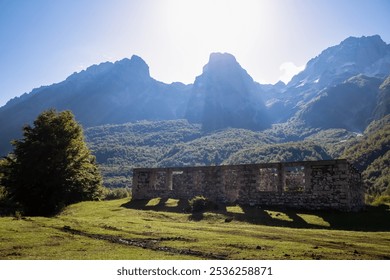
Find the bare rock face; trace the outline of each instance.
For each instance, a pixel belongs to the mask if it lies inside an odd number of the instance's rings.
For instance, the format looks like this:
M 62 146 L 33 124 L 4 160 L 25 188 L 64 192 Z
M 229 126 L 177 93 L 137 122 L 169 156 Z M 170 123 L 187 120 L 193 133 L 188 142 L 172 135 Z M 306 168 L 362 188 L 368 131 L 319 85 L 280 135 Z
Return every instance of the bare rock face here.
M 263 129 L 269 125 L 265 111 L 265 107 L 261 100 L 259 84 L 255 83 L 248 73 L 243 69 L 231 54 L 213 53 L 210 57 L 208 64 L 204 66 L 202 74 L 196 78 L 187 110 L 186 117 L 189 121 L 201 123 L 204 131 L 213 131 L 229 127 L 244 128 L 258 130 Z
M 304 107 L 297 115 L 298 118 L 304 121 L 306 125 L 325 129 L 332 128 L 343 128 L 351 131 L 362 132 L 373 119 L 373 112 L 377 106 L 379 89 L 382 80 L 375 78 L 371 78 L 362 75 L 358 75 L 349 79 L 343 83 L 337 85 L 324 90 L 317 97 L 307 104 Z
M 289 86 L 297 86 L 312 83 L 318 84 L 320 86 L 327 86 L 342 82 L 351 77 L 361 74 L 383 78 L 390 74 L 390 45 L 388 45 L 377 35 L 365 37 L 365 36 L 359 38 L 353 37 L 347 38 L 338 45 L 330 47 L 325 50 L 319 55 L 308 62 L 304 71 L 294 77 L 289 84 Z

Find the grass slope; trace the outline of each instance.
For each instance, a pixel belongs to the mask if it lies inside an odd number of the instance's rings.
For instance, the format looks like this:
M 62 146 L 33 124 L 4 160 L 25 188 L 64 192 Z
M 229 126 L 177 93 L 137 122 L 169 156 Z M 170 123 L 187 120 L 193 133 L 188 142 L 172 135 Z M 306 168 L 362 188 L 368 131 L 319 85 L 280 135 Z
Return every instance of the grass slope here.
M 130 202 L 126 199 L 97 202 L 84 202 L 69 206 L 62 214 L 52 218 L 34 217 L 26 217 L 19 219 L 8 217 L 0 217 L 0 259 L 225 259 L 390 259 L 390 213 L 388 207 L 371 208 L 361 213 L 316 212 L 290 211 L 272 209 L 244 208 L 237 206 L 229 206 L 216 212 L 207 212 L 194 215 L 182 212 L 188 204 L 173 199 Z

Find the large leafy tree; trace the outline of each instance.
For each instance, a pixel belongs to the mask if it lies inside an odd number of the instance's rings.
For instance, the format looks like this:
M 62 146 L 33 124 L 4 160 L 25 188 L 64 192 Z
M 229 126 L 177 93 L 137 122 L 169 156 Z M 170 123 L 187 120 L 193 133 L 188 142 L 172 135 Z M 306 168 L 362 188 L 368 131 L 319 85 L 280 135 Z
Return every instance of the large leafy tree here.
M 49 110 L 40 114 L 34 122 L 33 126 L 24 126 L 23 131 L 24 136 L 22 140 L 13 141 L 14 151 L 8 158 L 9 163 L 8 167 L 9 171 L 3 183 L 6 187 L 11 198 L 21 206 L 26 215 L 53 215 L 62 210 L 64 206 L 81 201 L 98 199 L 102 192 L 102 178 L 95 161 L 95 157 L 91 153 L 84 140 L 82 127 L 75 120 L 73 114 L 69 111 L 57 112 L 53 110 Z

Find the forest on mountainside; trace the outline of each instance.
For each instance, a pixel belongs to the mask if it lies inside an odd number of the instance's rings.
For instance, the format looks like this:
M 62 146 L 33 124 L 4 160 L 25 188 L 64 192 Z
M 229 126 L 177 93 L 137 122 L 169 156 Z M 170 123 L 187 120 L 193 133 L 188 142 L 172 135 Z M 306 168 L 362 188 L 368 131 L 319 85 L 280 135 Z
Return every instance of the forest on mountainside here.
M 130 187 L 132 178 L 132 168 L 139 167 L 164 167 L 259 163 L 287 161 L 318 160 L 337 158 L 348 158 L 362 173 L 363 179 L 367 187 L 367 193 L 377 195 L 389 192 L 390 120 L 390 114 L 378 121 L 374 121 L 370 124 L 362 135 L 350 132 L 343 129 L 331 129 L 327 130 L 309 129 L 285 125 L 275 125 L 270 129 L 260 132 L 255 132 L 250 130 L 229 128 L 212 133 L 202 133 L 200 125 L 192 124 L 185 120 L 163 121 L 155 122 L 145 121 L 120 125 L 107 125 L 85 129 L 86 139 L 101 168 L 105 185 L 110 188 L 125 187 Z
M 362 138 L 357 142 L 346 149 L 342 156 L 348 159 L 362 172 L 362 176 L 367 188 L 367 192 L 372 195 L 378 195 L 383 194 L 390 195 L 390 115 L 388 115 L 381 120 L 372 122 L 367 128 Z

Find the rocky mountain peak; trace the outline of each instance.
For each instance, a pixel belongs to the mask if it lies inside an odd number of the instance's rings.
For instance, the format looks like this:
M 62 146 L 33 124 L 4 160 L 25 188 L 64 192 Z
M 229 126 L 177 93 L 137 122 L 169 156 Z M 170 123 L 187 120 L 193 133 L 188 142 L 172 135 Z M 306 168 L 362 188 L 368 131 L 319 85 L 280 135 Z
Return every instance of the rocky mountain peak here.
M 146 82 L 151 79 L 149 69 L 149 67 L 143 59 L 137 55 L 133 55 L 130 59 L 126 58 L 121 60 L 114 63 L 114 67 L 112 75 L 116 78 L 126 80 L 130 79 L 131 80 L 142 81 Z
M 243 69 L 234 56 L 228 53 L 212 53 L 210 56 L 209 61 L 203 68 L 203 72 L 201 76 L 198 76 L 195 82 L 195 87 L 200 85 L 201 86 L 205 84 L 210 82 L 215 83 L 223 83 L 232 86 L 236 88 L 242 88 L 247 86 L 247 84 L 251 84 L 254 82 L 252 78 L 245 69 Z
M 211 53 L 209 57 L 209 62 L 205 65 L 204 70 L 204 72 L 211 70 L 229 67 L 235 67 L 239 66 L 239 65 L 236 59 L 232 54 L 226 53 Z
M 136 55 L 133 55 L 130 60 L 129 62 L 130 62 L 131 67 L 133 67 L 138 71 L 143 72 L 149 76 L 149 67 L 144 60 L 140 57 Z
M 208 63 L 204 66 L 202 74 L 196 78 L 187 111 L 186 116 L 191 122 L 197 122 L 202 124 L 202 129 L 206 131 L 212 131 L 230 127 L 248 128 L 258 130 L 268 126 L 268 121 L 264 114 L 264 107 L 259 94 L 257 85 L 246 71 L 242 68 L 233 55 L 226 53 L 212 53 Z
M 327 57 L 327 62 L 333 64 L 334 67 L 338 66 L 342 63 L 354 63 L 359 70 L 364 71 L 365 68 L 370 66 L 374 62 L 383 57 L 390 54 L 390 47 L 383 41 L 379 35 L 375 35 L 373 36 L 364 36 L 359 38 L 355 37 L 350 37 L 341 42 L 338 46 L 332 47 L 328 49 L 329 53 Z M 326 50 L 322 53 L 327 54 Z
M 288 85 L 293 86 L 300 86 L 308 83 L 317 84 L 320 86 L 338 83 L 358 74 L 364 74 L 370 76 L 386 77 L 390 72 L 390 68 L 386 67 L 390 65 L 390 46 L 383 41 L 379 35 L 373 35 L 375 36 L 349 37 L 344 40 L 338 45 L 327 48 L 319 55 L 308 62 L 304 71 L 295 76 Z
M 67 78 L 68 81 L 75 81 L 80 82 L 97 79 L 107 79 L 112 76 L 118 79 L 128 79 L 130 76 L 134 79 L 141 80 L 150 79 L 149 67 L 143 59 L 139 56 L 133 55 L 131 59 L 125 58 L 115 62 L 105 62 L 95 65 L 93 65 L 82 71 L 77 73 L 74 73 Z
M 375 46 L 384 49 L 387 45 L 382 39 L 379 35 L 371 35 L 373 36 L 369 36 L 355 37 L 351 36 L 342 41 L 340 44 L 341 47 L 370 47 Z

